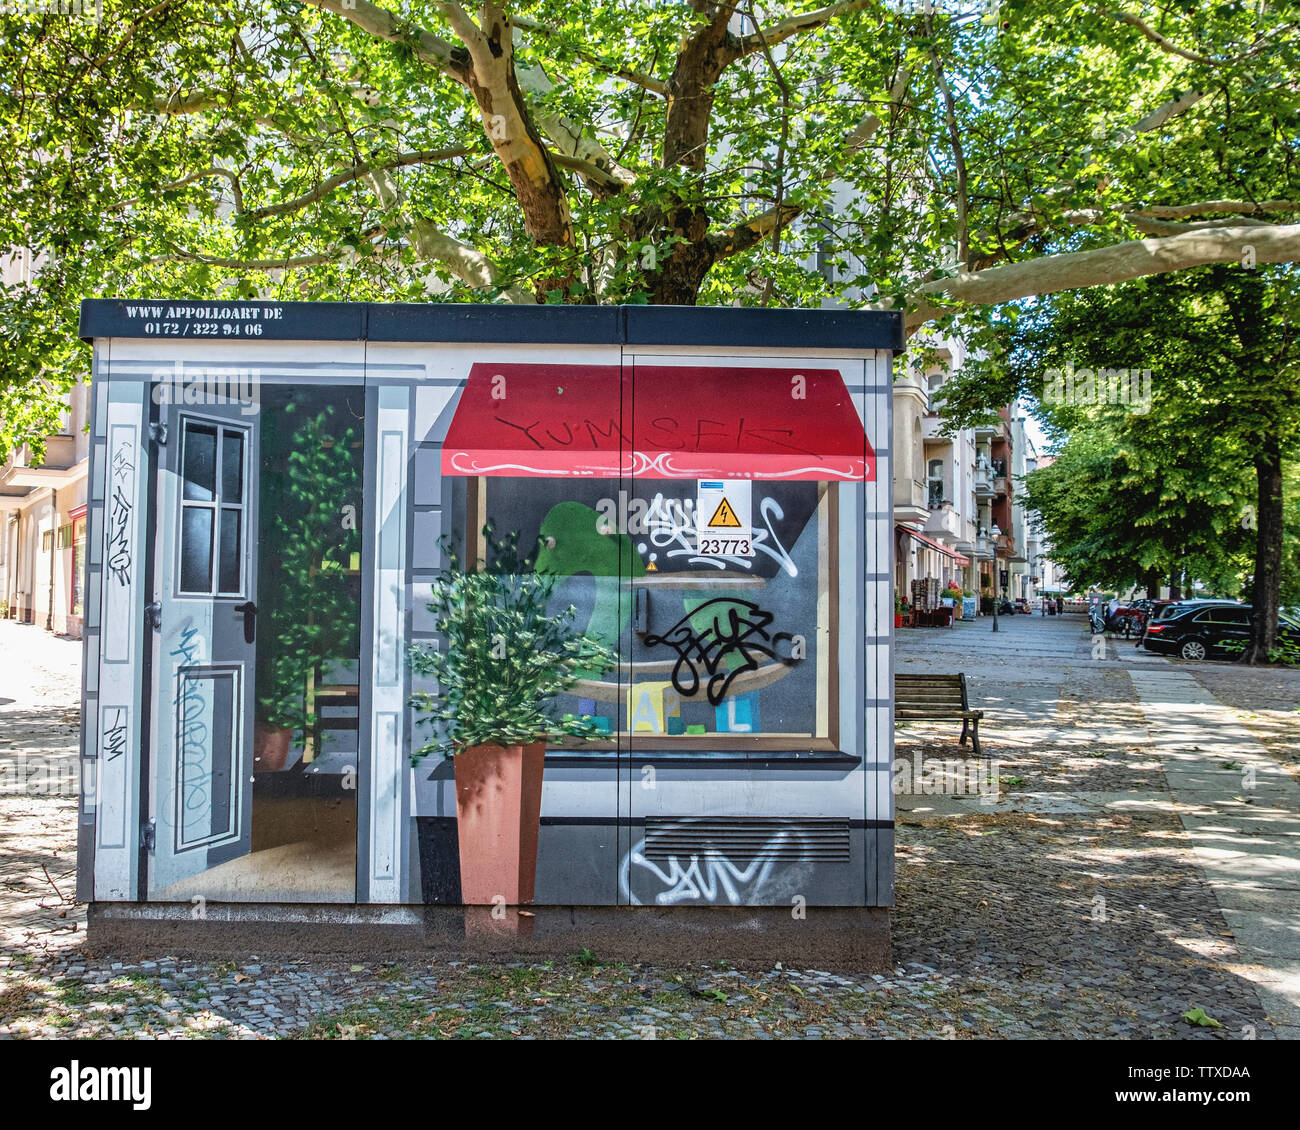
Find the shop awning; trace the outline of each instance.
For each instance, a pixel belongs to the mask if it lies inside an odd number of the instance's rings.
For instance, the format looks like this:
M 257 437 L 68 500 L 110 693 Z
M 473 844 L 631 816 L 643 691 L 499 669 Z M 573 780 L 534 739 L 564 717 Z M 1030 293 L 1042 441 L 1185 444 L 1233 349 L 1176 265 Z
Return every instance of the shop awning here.
M 971 563 L 969 558 L 905 526 L 897 526 L 897 530 L 910 536 L 914 539 L 950 558 L 959 566 L 967 566 Z
M 683 366 L 609 366 L 538 364 L 474 364 L 454 414 L 442 452 L 443 474 L 467 476 L 552 476 L 865 481 L 875 480 L 876 458 L 839 372 L 833 369 Z

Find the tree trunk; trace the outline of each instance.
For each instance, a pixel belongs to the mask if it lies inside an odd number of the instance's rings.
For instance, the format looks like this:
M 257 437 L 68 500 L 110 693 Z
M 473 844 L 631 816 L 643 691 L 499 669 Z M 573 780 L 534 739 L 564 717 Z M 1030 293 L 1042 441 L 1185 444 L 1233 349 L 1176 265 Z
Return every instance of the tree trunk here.
M 1252 634 L 1250 643 L 1241 658 L 1241 662 L 1251 664 L 1268 662 L 1270 652 L 1275 648 L 1280 599 L 1281 563 L 1283 529 L 1282 464 L 1280 444 L 1274 433 L 1263 438 L 1254 460 L 1257 479 L 1257 539 L 1252 596 Z
M 1171 570 L 1169 579 L 1170 599 L 1175 600 L 1181 599 L 1181 590 L 1179 582 L 1180 578 L 1180 572 L 1176 567 Z
M 1159 571 L 1153 567 L 1146 571 L 1143 581 L 1143 585 L 1147 599 L 1157 599 L 1160 578 Z

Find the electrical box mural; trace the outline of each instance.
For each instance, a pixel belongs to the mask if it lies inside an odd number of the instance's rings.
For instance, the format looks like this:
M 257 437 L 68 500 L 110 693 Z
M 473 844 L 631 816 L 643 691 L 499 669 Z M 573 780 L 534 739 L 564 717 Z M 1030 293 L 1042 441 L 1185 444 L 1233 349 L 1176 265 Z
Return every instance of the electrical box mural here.
M 885 312 L 100 301 L 82 307 L 82 337 L 95 343 L 92 490 L 87 560 L 84 756 L 96 786 L 82 798 L 81 893 L 94 903 L 393 903 L 597 906 L 888 906 L 892 903 L 891 522 L 889 451 L 892 354 L 902 346 L 900 318 Z

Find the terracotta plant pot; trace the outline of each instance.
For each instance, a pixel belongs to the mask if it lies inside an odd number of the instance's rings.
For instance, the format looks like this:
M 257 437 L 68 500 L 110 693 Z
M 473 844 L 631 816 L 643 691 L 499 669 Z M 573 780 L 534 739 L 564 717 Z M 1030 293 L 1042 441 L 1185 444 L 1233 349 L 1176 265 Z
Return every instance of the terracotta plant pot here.
M 282 771 L 288 763 L 290 745 L 293 732 L 291 728 L 271 726 L 259 722 L 255 724 L 254 747 L 254 770 L 259 771 Z
M 894 624 L 895 628 L 901 628 L 903 625 L 903 613 L 894 613 Z
M 507 905 L 525 905 L 533 902 L 544 764 L 545 742 L 500 747 L 493 744 L 468 747 L 456 753 L 453 759 L 456 793 L 462 902 L 467 905 L 487 905 L 503 896 Z

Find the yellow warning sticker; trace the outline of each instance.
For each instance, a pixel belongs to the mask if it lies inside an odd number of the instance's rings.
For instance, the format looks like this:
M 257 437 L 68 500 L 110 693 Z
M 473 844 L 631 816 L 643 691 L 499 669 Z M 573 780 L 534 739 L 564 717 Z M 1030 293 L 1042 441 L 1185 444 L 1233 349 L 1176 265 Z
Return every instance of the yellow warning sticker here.
M 755 554 L 751 527 L 752 509 L 752 480 L 734 479 L 698 480 L 694 513 L 696 520 L 696 550 L 701 557 L 731 558 L 752 558 Z
M 741 523 L 727 498 L 724 496 L 713 515 L 706 524 L 711 528 L 741 528 Z

